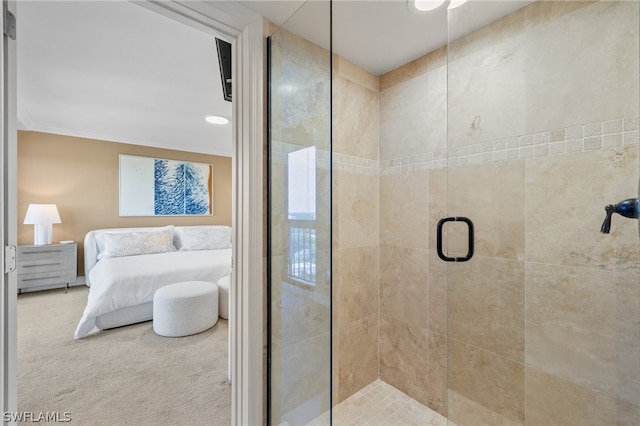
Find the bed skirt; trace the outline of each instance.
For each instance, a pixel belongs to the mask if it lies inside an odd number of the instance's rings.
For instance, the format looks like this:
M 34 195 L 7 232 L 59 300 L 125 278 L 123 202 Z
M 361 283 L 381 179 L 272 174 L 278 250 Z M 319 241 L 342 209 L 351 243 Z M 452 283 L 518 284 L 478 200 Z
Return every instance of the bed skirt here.
M 153 302 L 149 302 L 143 304 L 129 307 L 121 308 L 111 312 L 101 315 L 96 318 L 96 326 L 99 330 L 103 330 L 152 320 L 153 316 Z

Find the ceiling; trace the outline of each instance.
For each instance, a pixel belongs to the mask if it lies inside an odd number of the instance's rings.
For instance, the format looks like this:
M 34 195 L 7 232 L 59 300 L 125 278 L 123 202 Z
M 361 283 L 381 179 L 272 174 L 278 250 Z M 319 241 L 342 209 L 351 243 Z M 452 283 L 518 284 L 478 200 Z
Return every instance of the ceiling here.
M 49 1 L 18 1 L 18 120 L 20 129 L 226 156 L 232 156 L 232 125 L 215 126 L 205 122 L 205 115 L 216 114 L 232 117 L 232 105 L 223 98 L 215 40 L 225 36 L 190 27 L 127 1 Z M 432 13 L 411 13 L 406 0 L 333 0 L 333 46 L 334 52 L 376 75 L 385 73 L 445 44 L 448 39 L 454 39 L 532 2 L 521 0 L 470 0 L 448 13 L 451 25 L 447 25 L 447 3 Z M 329 48 L 327 0 L 242 1 L 237 2 L 272 21 L 324 47 Z
M 205 121 L 205 115 L 218 114 L 231 118 L 232 104 L 223 98 L 215 38 L 223 36 L 189 27 L 130 2 L 120 1 L 101 2 L 95 1 L 27 1 L 18 3 L 17 67 L 18 119 L 20 129 L 226 156 L 232 156 L 232 125 L 215 126 Z
M 466 2 L 450 1 L 461 5 L 448 10 L 449 0 L 436 10 L 429 12 L 418 12 L 410 8 L 407 0 L 333 0 L 333 52 L 376 75 L 381 75 L 444 45 L 450 40 L 454 40 L 533 2 L 532 0 L 470 0 Z M 273 1 L 269 0 L 252 0 L 239 2 L 271 21 L 325 48 L 329 48 L 329 9 L 327 1 L 311 0 L 307 2 L 296 0 Z

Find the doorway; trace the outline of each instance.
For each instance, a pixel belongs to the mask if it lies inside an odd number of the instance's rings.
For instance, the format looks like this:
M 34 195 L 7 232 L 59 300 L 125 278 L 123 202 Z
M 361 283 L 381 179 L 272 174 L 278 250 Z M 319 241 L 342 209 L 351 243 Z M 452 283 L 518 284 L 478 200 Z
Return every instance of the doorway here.
M 258 423 L 262 417 L 262 370 L 261 293 L 261 288 L 249 290 L 249 281 L 261 276 L 262 219 L 255 206 L 262 204 L 261 166 L 262 114 L 262 18 L 235 5 L 221 4 L 215 8 L 203 3 L 189 2 L 188 7 L 177 2 L 169 4 L 158 4 L 144 3 L 144 6 L 183 22 L 187 21 L 200 25 L 209 25 L 230 35 L 236 41 L 234 67 L 238 93 L 251 98 L 252 102 L 239 101 L 236 106 L 234 132 L 237 143 L 235 147 L 236 161 L 233 171 L 233 185 L 239 188 L 238 195 L 233 201 L 234 249 L 235 275 L 231 292 L 232 309 L 236 314 L 231 323 L 231 346 L 237 355 L 231 361 L 231 377 L 238 386 L 234 386 L 232 422 Z M 9 299 L 15 294 L 15 274 L 9 273 L 4 309 L 9 322 L 5 322 L 5 335 L 8 347 L 4 352 L 6 359 L 4 398 L 6 411 L 15 413 L 16 407 L 11 395 L 15 393 L 15 384 L 10 377 L 15 377 L 15 358 L 12 358 L 14 337 L 12 339 L 11 324 L 15 324 L 15 312 Z M 10 116 L 6 119 L 9 136 L 5 141 L 5 148 L 15 155 L 15 141 L 11 136 L 11 129 L 15 129 L 15 119 Z M 9 111 L 15 111 L 15 98 L 10 97 L 15 89 L 15 73 L 9 72 L 8 93 Z M 5 182 L 15 182 L 15 171 L 8 167 L 5 159 L 4 168 L 9 177 Z M 8 184 L 4 189 L 7 199 L 15 199 L 15 188 Z M 6 235 L 5 244 L 16 244 L 14 229 Z M 16 217 L 11 205 L 5 206 L 6 217 Z M 3 59 L 15 59 L 10 50 L 3 50 Z

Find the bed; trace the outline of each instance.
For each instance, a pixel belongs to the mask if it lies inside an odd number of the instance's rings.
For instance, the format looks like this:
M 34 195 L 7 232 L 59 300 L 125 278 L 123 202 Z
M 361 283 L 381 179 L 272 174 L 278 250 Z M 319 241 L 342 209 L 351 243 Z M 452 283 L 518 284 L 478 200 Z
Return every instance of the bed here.
M 215 282 L 231 273 L 231 227 L 210 225 L 212 226 L 179 226 L 103 229 L 90 231 L 84 239 L 85 276 L 90 289 L 86 306 L 75 333 L 75 339 L 81 339 L 96 329 L 101 330 L 152 320 L 153 316 L 152 302 L 155 291 L 166 285 L 186 281 L 206 281 Z

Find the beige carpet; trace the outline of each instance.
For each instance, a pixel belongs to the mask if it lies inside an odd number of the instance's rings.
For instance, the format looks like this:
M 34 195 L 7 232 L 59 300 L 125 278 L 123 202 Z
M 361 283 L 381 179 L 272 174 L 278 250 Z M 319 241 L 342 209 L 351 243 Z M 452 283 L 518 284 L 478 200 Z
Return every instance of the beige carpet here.
M 231 389 L 227 376 L 228 323 L 221 319 L 212 329 L 196 335 L 178 338 L 166 338 L 155 335 L 150 322 L 104 331 L 80 340 L 74 340 L 73 335 L 86 303 L 88 287 L 71 287 L 66 295 L 62 289 L 22 294 L 18 296 L 18 412 L 69 412 L 72 420 L 69 424 L 82 425 L 230 425 Z

